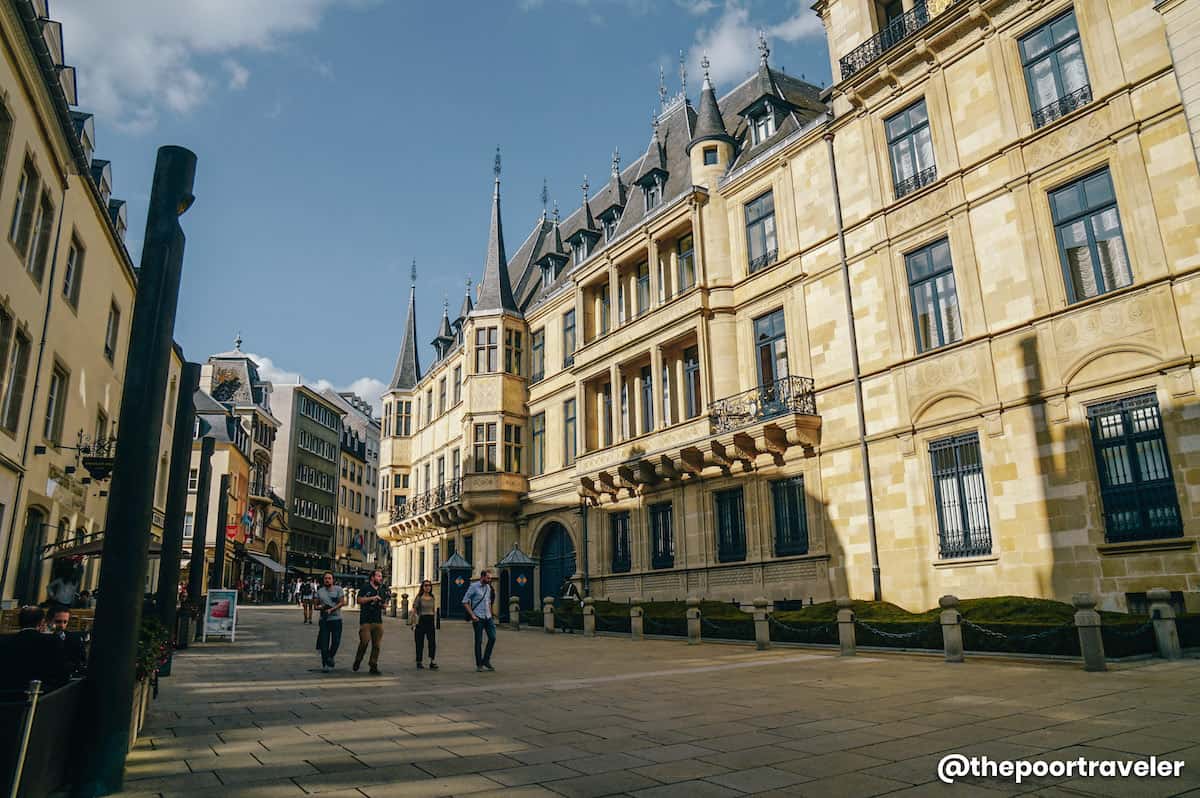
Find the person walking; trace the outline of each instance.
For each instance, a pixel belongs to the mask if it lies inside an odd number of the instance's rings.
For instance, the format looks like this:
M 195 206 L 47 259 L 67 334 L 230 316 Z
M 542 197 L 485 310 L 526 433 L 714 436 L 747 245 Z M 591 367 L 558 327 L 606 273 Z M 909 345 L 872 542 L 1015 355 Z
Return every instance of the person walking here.
M 383 573 L 377 569 L 372 572 L 368 585 L 358 591 L 357 602 L 360 612 L 359 642 L 353 666 L 353 671 L 358 672 L 369 642 L 371 649 L 369 662 L 370 674 L 379 676 L 378 664 L 383 634 L 383 624 L 382 619 L 383 607 L 390 598 L 389 590 L 383 585 Z
M 320 614 L 319 629 L 316 648 L 321 651 L 323 672 L 328 672 L 335 667 L 334 659 L 338 650 L 342 634 L 342 622 L 341 609 L 346 603 L 344 589 L 334 584 L 333 574 L 327 571 L 323 575 L 323 584 L 316 592 L 316 602 L 319 607 Z
M 409 610 L 409 625 L 413 628 L 416 651 L 416 669 L 423 669 L 423 657 L 425 644 L 428 643 L 430 670 L 439 670 L 435 661 L 436 651 L 437 608 L 431 580 L 423 580 L 420 591 Z
M 477 672 L 496 670 L 491 663 L 491 656 L 495 645 L 496 635 L 493 607 L 494 599 L 494 591 L 491 586 L 491 573 L 485 568 L 480 574 L 478 581 L 472 583 L 464 595 L 463 605 L 473 625 L 474 639 L 474 650 Z M 482 637 L 486 634 L 488 640 L 486 648 L 482 650 Z
M 312 619 L 315 589 L 313 583 L 309 578 L 300 583 L 299 590 L 300 600 L 303 611 L 303 623 L 312 624 Z

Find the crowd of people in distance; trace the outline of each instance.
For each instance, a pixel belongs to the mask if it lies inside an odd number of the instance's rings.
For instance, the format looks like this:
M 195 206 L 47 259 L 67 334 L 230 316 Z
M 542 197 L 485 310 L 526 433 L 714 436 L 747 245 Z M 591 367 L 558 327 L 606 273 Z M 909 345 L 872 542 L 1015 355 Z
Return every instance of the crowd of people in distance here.
M 42 682 L 42 691 L 47 692 L 62 686 L 72 677 L 85 675 L 87 666 L 88 632 L 68 630 L 72 611 L 68 606 L 52 604 L 47 608 L 36 606 L 21 607 L 18 612 L 18 632 L 0 636 L 0 660 L 7 664 L 0 671 L 0 690 L 9 695 L 26 690 L 31 681 L 36 680 Z
M 315 609 L 318 617 L 316 648 L 321 654 L 321 671 L 327 673 L 335 669 L 335 659 L 342 637 L 343 619 L 341 609 L 347 605 L 346 589 L 335 582 L 332 572 L 324 572 L 319 586 L 310 580 L 296 580 L 292 594 L 303 609 L 302 623 L 311 624 Z M 384 632 L 383 611 L 391 599 L 391 593 L 383 581 L 382 571 L 374 570 L 366 587 L 359 589 L 356 602 L 359 609 L 358 644 L 352 670 L 359 672 L 369 647 L 368 672 L 372 675 L 380 675 L 379 662 Z M 495 671 L 491 660 L 496 641 L 495 596 L 491 573 L 485 569 L 466 591 L 462 604 L 467 618 L 473 625 L 476 672 Z M 424 580 L 417 595 L 409 606 L 407 622 L 413 632 L 417 669 L 425 669 L 425 651 L 428 647 L 428 670 L 437 670 L 437 633 L 440 623 L 437 601 L 431 580 Z

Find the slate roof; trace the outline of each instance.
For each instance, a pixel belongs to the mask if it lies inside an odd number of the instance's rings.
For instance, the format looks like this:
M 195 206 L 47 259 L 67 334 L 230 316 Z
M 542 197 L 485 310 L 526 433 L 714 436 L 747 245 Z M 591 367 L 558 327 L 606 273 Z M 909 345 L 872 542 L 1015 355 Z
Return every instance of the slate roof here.
M 497 171 L 494 188 L 490 229 L 484 270 L 474 311 L 517 310 L 512 291 L 509 270 L 504 246 L 500 204 L 500 191 L 499 168 L 497 160 Z
M 405 330 L 397 360 L 389 386 L 389 390 L 406 390 L 415 387 L 421 376 L 416 329 L 415 284 L 411 290 Z
M 270 413 L 268 383 L 262 379 L 258 371 L 257 363 L 239 349 L 210 356 L 209 362 L 212 366 L 212 383 L 210 387 L 211 396 L 219 402 L 231 407 L 257 406 Z

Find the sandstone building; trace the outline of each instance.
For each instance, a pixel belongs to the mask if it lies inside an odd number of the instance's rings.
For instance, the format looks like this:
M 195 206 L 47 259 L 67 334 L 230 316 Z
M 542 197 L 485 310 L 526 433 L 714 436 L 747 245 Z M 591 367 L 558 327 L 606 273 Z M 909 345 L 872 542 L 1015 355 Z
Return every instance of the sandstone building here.
M 514 250 L 506 247 L 501 218 L 499 156 L 483 280 L 455 318 L 442 318 L 430 367 L 421 369 L 412 290 L 399 358 L 383 404 L 379 530 L 393 545 L 393 585 L 410 591 L 454 551 L 478 568 L 495 565 L 515 544 L 537 560 L 534 597 L 560 594 L 567 580 L 599 597 L 816 599 L 879 597 L 916 610 L 932 607 L 940 594 L 1068 597 L 1079 590 L 1097 593 L 1107 609 L 1136 605 L 1150 586 L 1167 587 L 1200 610 L 1200 406 L 1196 394 L 1200 321 L 1200 175 L 1164 20 L 1152 1 L 819 0 L 836 82 L 825 92 L 773 67 L 765 40 L 756 72 L 719 95 L 706 74 L 696 105 L 685 96 L 663 104 L 643 155 L 624 167 L 614 153 L 611 174 L 563 218 L 545 212 Z

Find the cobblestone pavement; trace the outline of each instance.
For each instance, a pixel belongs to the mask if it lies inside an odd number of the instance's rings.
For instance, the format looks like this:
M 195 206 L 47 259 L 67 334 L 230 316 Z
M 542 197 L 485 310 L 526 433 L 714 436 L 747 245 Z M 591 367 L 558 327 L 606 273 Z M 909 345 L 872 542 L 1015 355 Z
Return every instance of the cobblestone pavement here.
M 500 631 L 493 674 L 474 672 L 468 624 L 443 621 L 438 672 L 414 670 L 412 635 L 400 621 L 387 618 L 381 677 L 351 672 L 358 618 L 349 612 L 336 672 L 322 675 L 314 645 L 316 627 L 303 625 L 297 608 L 240 609 L 238 641 L 200 645 L 179 656 L 127 766 L 126 795 L 295 796 L 318 793 L 328 798 L 464 795 L 487 796 L 716 796 L 758 794 L 800 796 L 1037 795 L 1161 796 L 1200 792 L 1200 661 L 1138 663 L 1087 675 L 1076 665 L 975 659 L 953 666 L 933 657 L 873 654 L 844 660 L 824 650 L 783 648 L 760 652 L 746 646 L 605 637 Z M 949 751 L 1001 760 L 1128 760 L 1152 755 L 1188 762 L 1179 778 L 1035 778 L 1016 785 L 1010 780 L 967 777 L 950 786 L 937 782 L 936 762 Z

